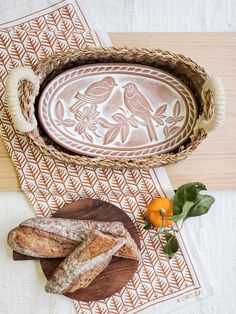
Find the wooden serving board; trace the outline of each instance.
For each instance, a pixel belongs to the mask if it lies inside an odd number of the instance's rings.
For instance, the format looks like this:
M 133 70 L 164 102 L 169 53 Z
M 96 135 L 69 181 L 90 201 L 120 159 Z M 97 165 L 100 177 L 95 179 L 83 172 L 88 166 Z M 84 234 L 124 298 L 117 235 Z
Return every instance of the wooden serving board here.
M 107 298 L 108 297 L 121 290 L 132 277 L 136 271 L 138 266 L 138 261 L 125 258 L 116 257 L 112 257 L 112 260 L 106 269 L 96 277 L 92 283 L 86 288 L 80 289 L 72 293 L 66 293 L 65 296 L 75 300 L 88 302 Z M 108 221 L 110 222 L 115 221 L 121 221 L 129 232 L 140 249 L 140 241 L 138 233 L 135 226 L 129 217 L 119 208 L 109 203 L 100 200 L 82 199 L 82 200 L 65 205 L 62 209 L 58 210 L 53 216 L 55 218 L 64 218 L 85 220 Z M 40 263 L 43 271 L 47 279 L 51 276 L 56 267 L 64 260 L 60 258 L 56 258 L 54 259 L 40 259 Z M 23 260 L 36 259 L 19 253 L 13 252 L 13 260 Z
M 227 99 L 227 111 L 224 126 L 217 131 L 207 137 L 194 153 L 185 160 L 174 165 L 167 166 L 166 169 L 174 188 L 190 181 L 200 181 L 206 184 L 209 189 L 236 189 L 236 130 L 235 126 L 236 116 L 236 108 L 235 104 L 236 94 L 236 90 L 234 86 L 236 79 L 236 33 L 110 33 L 110 37 L 114 46 L 143 47 L 151 49 L 159 48 L 183 54 L 190 57 L 204 67 L 209 74 L 219 76 L 223 81 Z M 0 190 L 19 190 L 20 186 L 18 182 L 15 170 L 0 140 Z

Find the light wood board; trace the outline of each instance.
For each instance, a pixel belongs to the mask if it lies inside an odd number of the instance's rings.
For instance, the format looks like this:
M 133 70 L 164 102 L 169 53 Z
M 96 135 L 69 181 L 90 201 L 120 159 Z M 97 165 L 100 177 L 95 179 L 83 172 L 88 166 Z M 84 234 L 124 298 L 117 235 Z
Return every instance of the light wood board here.
M 223 81 L 225 88 L 227 100 L 227 110 L 224 125 L 214 133 L 209 135 L 193 154 L 185 160 L 175 165 L 167 166 L 166 169 L 172 183 L 175 188 L 184 183 L 191 181 L 200 181 L 206 184 L 209 189 L 232 189 L 236 188 L 236 107 L 235 103 L 236 99 L 236 90 L 235 86 L 236 78 L 236 33 L 111 33 L 109 34 L 114 46 L 143 47 L 152 49 L 157 48 L 165 49 L 184 54 L 192 58 L 206 69 L 209 74 L 219 76 Z M 2 142 L 0 142 L 0 190 L 18 190 L 20 189 L 15 170 L 3 146 Z

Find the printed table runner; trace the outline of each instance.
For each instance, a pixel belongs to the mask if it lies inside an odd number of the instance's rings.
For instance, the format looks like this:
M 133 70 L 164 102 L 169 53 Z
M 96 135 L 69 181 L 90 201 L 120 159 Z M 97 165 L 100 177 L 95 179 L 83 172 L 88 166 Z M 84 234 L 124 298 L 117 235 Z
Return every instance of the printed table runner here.
M 147 205 L 152 198 L 162 196 L 173 197 L 173 191 L 164 170 L 125 170 L 117 171 L 110 169 L 96 169 L 65 164 L 43 155 L 37 148 L 29 144 L 26 136 L 14 129 L 5 101 L 5 86 L 7 74 L 12 68 L 23 65 L 32 66 L 41 59 L 55 52 L 71 50 L 82 47 L 90 47 L 102 45 L 110 45 L 107 35 L 95 32 L 90 26 L 76 1 L 62 1 L 54 5 L 33 14 L 0 26 L 0 100 L 1 134 L 18 174 L 22 189 L 30 200 L 38 216 L 49 216 L 65 204 L 85 197 L 102 199 L 120 207 L 129 215 L 136 225 L 141 239 L 142 260 L 139 264 L 138 270 L 126 286 L 118 293 L 109 298 L 95 302 L 74 302 L 77 313 L 136 313 L 144 309 L 146 313 L 165 313 L 181 305 L 206 295 L 209 291 L 202 279 L 202 270 L 197 256 L 193 259 L 198 262 L 197 273 L 180 234 L 178 238 L 181 248 L 171 261 L 162 252 L 163 237 L 159 236 L 152 239 L 154 233 L 143 229 L 144 224 L 143 215 Z M 188 247 L 196 253 L 192 242 Z

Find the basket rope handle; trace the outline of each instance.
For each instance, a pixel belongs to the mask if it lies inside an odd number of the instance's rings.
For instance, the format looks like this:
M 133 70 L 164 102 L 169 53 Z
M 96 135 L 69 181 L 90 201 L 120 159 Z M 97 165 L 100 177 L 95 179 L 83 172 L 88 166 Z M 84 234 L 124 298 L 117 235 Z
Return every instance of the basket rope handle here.
M 217 129 L 221 125 L 224 120 L 225 112 L 225 94 L 223 84 L 219 77 L 210 77 L 203 85 L 202 93 L 202 97 L 204 104 L 204 111 L 203 118 L 200 123 L 198 128 L 202 128 L 208 133 L 209 133 Z
M 34 110 L 34 101 L 39 91 L 39 86 L 40 82 L 38 77 L 35 74 L 31 68 L 23 67 L 17 67 L 10 72 L 7 78 L 6 85 L 6 91 L 7 103 L 8 109 L 12 117 L 13 122 L 14 126 L 18 131 L 23 132 L 29 132 L 36 128 L 37 124 L 37 121 L 35 117 Z M 28 119 L 23 115 L 22 110 L 19 99 L 18 84 L 21 80 L 26 80 L 32 83 L 34 87 L 33 93 L 30 97 L 30 101 L 28 111 L 29 118 Z

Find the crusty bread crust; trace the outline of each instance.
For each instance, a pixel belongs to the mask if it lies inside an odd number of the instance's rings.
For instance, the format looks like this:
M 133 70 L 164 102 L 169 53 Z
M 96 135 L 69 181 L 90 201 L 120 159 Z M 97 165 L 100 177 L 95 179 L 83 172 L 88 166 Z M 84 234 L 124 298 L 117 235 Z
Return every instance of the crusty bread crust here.
M 22 226 L 27 226 L 35 228 L 59 235 L 66 238 L 80 242 L 84 239 L 84 234 L 89 233 L 93 230 L 98 230 L 104 233 L 108 233 L 119 236 L 125 236 L 125 229 L 122 222 L 104 222 L 88 220 L 65 219 L 61 218 L 31 218 L 19 224 Z M 83 239 L 80 238 L 83 237 Z
M 36 257 L 49 258 L 64 257 L 71 253 L 71 252 L 78 244 L 78 242 L 61 236 L 56 234 L 49 233 L 39 229 L 25 226 L 19 226 L 9 232 L 8 237 L 8 243 L 11 248 L 16 251 L 23 254 Z
M 65 259 L 57 268 L 49 280 L 45 288 L 46 291 L 51 293 L 60 294 L 68 292 L 72 292 L 79 288 L 87 287 L 92 281 L 109 263 L 113 254 L 123 246 L 127 239 L 118 236 L 114 237 L 110 235 L 106 235 L 98 231 L 92 231 L 87 237 L 87 239 L 81 244 L 69 255 Z
M 83 241 L 85 235 L 95 229 L 106 234 L 110 234 L 114 236 L 126 237 L 127 241 L 125 245 L 115 254 L 116 256 L 128 258 L 136 260 L 140 260 L 141 258 L 140 250 L 128 231 L 121 222 L 103 222 L 87 220 L 80 220 L 57 218 L 32 218 L 23 222 L 20 226 L 28 226 L 49 232 L 52 234 L 56 234 L 69 239 L 79 242 Z
M 96 266 L 92 269 L 78 276 L 76 280 L 62 293 L 71 293 L 79 289 L 88 287 L 93 280 L 108 266 L 112 258 L 111 256 L 101 262 Z

